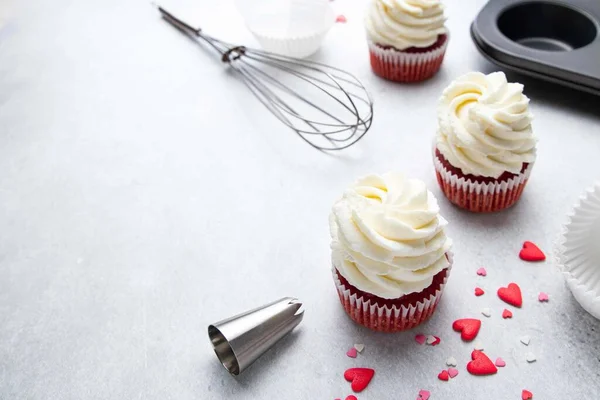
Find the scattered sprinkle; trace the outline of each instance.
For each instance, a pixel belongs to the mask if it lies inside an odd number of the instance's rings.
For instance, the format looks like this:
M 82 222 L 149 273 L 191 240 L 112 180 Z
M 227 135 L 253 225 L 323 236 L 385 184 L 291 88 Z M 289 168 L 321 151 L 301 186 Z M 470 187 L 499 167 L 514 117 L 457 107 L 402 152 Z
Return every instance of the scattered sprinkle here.
M 354 344 L 354 348 L 360 353 L 362 353 L 365 347 L 365 345 L 361 343 L 362 344 Z
M 372 379 L 375 373 L 374 369 L 366 368 L 351 368 L 346 370 L 344 374 L 344 378 L 349 382 L 351 382 L 351 387 L 353 391 L 357 393 L 360 392 L 366 388 Z
M 450 367 L 456 367 L 457 365 L 457 360 L 453 357 L 449 357 L 446 361 L 446 365 Z
M 526 354 L 526 361 L 530 363 L 532 363 L 536 361 L 537 360 L 535 355 L 531 352 L 530 352 Z
M 481 326 L 481 321 L 477 319 L 461 319 L 454 321 L 453 326 L 454 331 L 461 332 L 461 338 L 466 341 L 470 341 L 474 339 L 477 335 Z
M 474 350 L 480 351 L 484 350 L 484 347 L 482 342 L 478 340 L 478 341 L 475 342 L 474 346 Z
M 533 395 L 532 392 L 529 391 L 524 389 L 522 392 L 522 400 L 529 400 L 533 399 Z
M 444 381 L 448 381 L 449 379 L 449 374 L 447 370 L 442 370 L 438 375 L 438 379 Z
M 427 338 L 425 335 L 421 334 L 417 334 L 415 337 L 415 341 L 419 344 L 422 345 L 426 342 Z
M 435 340 L 433 343 L 431 343 L 432 346 L 436 346 L 441 343 L 441 338 L 440 338 L 436 336 L 434 336 Z
M 487 272 L 485 268 L 482 267 L 477 270 L 477 275 L 482 276 L 486 276 L 487 274 Z
M 348 395 L 350 396 L 347 396 L 345 400 L 357 400 L 357 397 L 353 395 Z
M 520 338 L 519 339 L 520 342 L 527 346 L 531 343 L 530 342 L 531 338 L 529 336 L 525 335 Z
M 510 283 L 507 287 L 503 287 L 499 288 L 497 293 L 499 298 L 505 302 L 516 307 L 522 307 L 522 296 L 520 287 L 515 283 Z
M 548 294 L 544 293 L 545 292 L 540 292 L 538 296 L 538 300 L 541 302 L 547 302 L 549 301 L 549 297 Z
M 476 297 L 477 296 L 482 296 L 485 292 L 481 288 L 477 287 L 476 287 L 474 291 Z
M 436 340 L 435 336 L 431 335 L 428 335 L 426 341 L 426 342 L 428 345 L 432 345 Z
M 520 258 L 525 261 L 544 261 L 546 258 L 545 254 L 541 250 L 540 248 L 533 243 L 529 241 L 525 241 L 519 254 Z
M 482 315 L 484 315 L 484 316 L 489 318 L 491 316 L 491 312 L 490 308 L 483 308 L 481 311 Z
M 459 373 L 459 371 L 457 369 L 453 368 L 449 368 L 448 370 L 448 374 L 450 377 L 451 378 L 455 378 Z
M 497 373 L 497 369 L 493 362 L 486 356 L 483 352 L 475 350 L 471 355 L 472 360 L 467 365 L 467 370 L 470 374 L 475 375 L 489 375 Z
M 338 15 L 336 19 L 336 22 L 339 23 L 345 23 L 347 22 L 347 18 L 343 15 Z
M 502 314 L 503 319 L 512 318 L 513 314 L 510 310 L 506 309 L 505 308 Z
M 356 358 L 357 356 L 357 349 L 353 347 L 347 351 L 346 355 L 351 358 Z
M 506 366 L 506 362 L 500 357 L 498 357 L 495 362 L 495 365 L 498 367 L 504 367 Z
M 423 400 L 429 400 L 430 394 L 430 392 L 426 390 L 420 390 L 419 393 L 419 397 Z

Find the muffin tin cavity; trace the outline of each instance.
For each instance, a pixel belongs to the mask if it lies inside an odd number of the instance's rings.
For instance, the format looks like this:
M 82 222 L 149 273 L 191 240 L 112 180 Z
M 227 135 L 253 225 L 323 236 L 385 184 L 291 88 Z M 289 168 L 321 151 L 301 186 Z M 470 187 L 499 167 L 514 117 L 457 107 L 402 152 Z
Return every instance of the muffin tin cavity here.
M 593 21 L 584 13 L 576 9 L 558 4 L 542 2 L 530 2 L 508 8 L 500 14 L 497 24 L 500 31 L 509 39 L 524 46 L 534 49 L 549 51 L 569 51 L 586 46 L 593 42 L 597 35 L 597 28 Z
M 596 0 L 494 0 L 487 3 L 476 18 L 471 27 L 471 34 L 477 49 L 489 60 L 505 68 L 577 89 L 600 95 L 600 1 Z

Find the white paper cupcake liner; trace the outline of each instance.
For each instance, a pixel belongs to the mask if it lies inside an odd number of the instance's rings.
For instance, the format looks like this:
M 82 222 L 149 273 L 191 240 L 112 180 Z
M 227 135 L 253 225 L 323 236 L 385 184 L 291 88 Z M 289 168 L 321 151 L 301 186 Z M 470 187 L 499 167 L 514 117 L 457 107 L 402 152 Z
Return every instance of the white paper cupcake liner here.
M 287 38 L 281 37 L 282 38 L 261 35 L 259 32 L 253 31 L 252 32 L 260 44 L 261 48 L 265 51 L 285 56 L 299 58 L 305 58 L 315 53 L 320 47 L 329 29 L 323 31 L 314 33 L 311 35 Z
M 565 277 L 568 286 L 576 299 L 584 309 L 596 318 L 600 320 L 600 252 L 598 248 L 600 244 L 600 180 L 583 193 L 569 214 L 567 222 L 563 227 L 562 233 L 556 248 L 556 252 L 559 267 Z
M 525 171 L 514 177 L 505 181 L 496 181 L 487 183 L 474 181 L 458 175 L 447 169 L 442 163 L 434 151 L 433 160 L 439 184 L 447 198 L 453 203 L 461 207 L 474 212 L 492 212 L 501 210 L 510 207 L 519 199 L 532 171 L 534 163 L 529 163 Z
M 336 19 L 335 14 L 328 0 L 246 0 L 243 7 L 240 3 L 238 7 L 242 13 L 249 29 L 256 38 L 263 50 L 285 56 L 300 58 L 306 57 L 316 52 L 330 29 L 334 24 Z
M 450 274 L 453 262 L 453 254 L 449 252 L 447 253 L 449 264 L 445 270 L 446 274 L 440 288 L 432 294 L 415 305 L 403 306 L 380 306 L 370 299 L 364 300 L 362 296 L 354 293 L 341 282 L 337 275 L 336 268 L 332 266 L 332 273 L 340 301 L 348 314 L 355 322 L 366 327 L 377 331 L 390 332 L 397 332 L 410 329 L 419 325 L 428 319 L 434 313 L 435 309 L 441 298 L 442 293 Z
M 399 51 L 391 48 L 383 48 L 368 39 L 368 44 L 373 71 L 378 75 L 387 79 L 400 82 L 418 82 L 432 77 L 439 69 L 442 63 L 450 38 L 448 33 L 445 42 L 439 47 L 427 52 L 421 53 L 411 53 Z

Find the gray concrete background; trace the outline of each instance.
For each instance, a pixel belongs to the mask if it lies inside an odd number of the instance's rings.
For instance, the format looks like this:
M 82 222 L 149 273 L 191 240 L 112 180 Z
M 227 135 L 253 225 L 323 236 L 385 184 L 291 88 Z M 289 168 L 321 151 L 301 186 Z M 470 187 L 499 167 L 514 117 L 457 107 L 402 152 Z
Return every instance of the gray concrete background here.
M 479 55 L 470 40 L 469 25 L 485 1 L 478 0 L 446 1 L 452 38 L 443 70 L 433 79 L 420 85 L 396 85 L 376 78 L 370 71 L 362 25 L 363 1 L 337 0 L 332 4 L 348 17 L 348 23 L 335 25 L 316 58 L 356 73 L 374 95 L 376 117 L 371 131 L 359 145 L 338 155 L 321 154 L 304 144 L 275 120 L 211 53 L 192 44 L 164 22 L 146 1 L 3 0 L 0 5 L 0 394 L 1 400 L 44 399 L 331 399 L 351 394 L 342 372 L 351 365 L 376 368 L 376 377 L 358 399 L 415 399 L 420 388 L 432 390 L 432 399 L 520 399 L 521 388 L 532 390 L 536 399 L 592 399 L 600 381 L 600 323 L 584 312 L 573 299 L 551 259 L 541 264 L 526 264 L 516 257 L 523 240 L 535 241 L 550 255 L 567 212 L 582 190 L 598 178 L 600 141 L 600 98 L 511 74 L 508 78 L 524 83 L 536 117 L 534 127 L 539 137 L 539 158 L 524 196 L 515 208 L 495 215 L 473 215 L 451 207 L 436 186 L 429 148 L 436 126 L 435 105 L 440 92 L 454 77 L 471 70 L 490 72 L 496 69 Z M 398 169 L 426 181 L 438 198 L 454 241 L 455 265 L 442 304 L 432 320 L 416 331 L 390 335 L 370 332 L 350 322 L 339 305 L 330 276 L 327 218 L 330 206 L 348 184 L 361 174 Z M 286 295 L 297 296 L 306 303 L 306 317 L 300 328 L 237 380 L 227 375 L 212 353 L 205 333 L 208 323 Z M 453 319 L 478 315 L 482 307 L 491 307 L 494 316 L 485 320 L 479 337 L 491 357 L 503 356 L 509 364 L 494 377 L 472 377 L 464 370 L 471 350 L 451 329 Z M 185 3 L 195 20 L 216 36 L 246 44 L 255 44 L 229 2 L 202 1 Z M 524 290 L 525 306 L 509 321 L 499 317 L 504 306 L 493 293 L 512 280 Z M 449 383 L 436 378 L 450 354 L 459 360 L 460 375 Z M 438 347 L 417 346 L 412 337 L 418 332 L 440 335 L 443 341 Z M 364 342 L 367 350 L 354 361 L 344 353 L 355 342 Z M 539 290 L 551 295 L 548 305 L 536 302 Z M 534 365 L 525 362 L 525 353 L 532 350 L 539 359 Z M 533 337 L 528 349 L 517 341 L 524 333 Z M 472 293 L 476 284 L 488 291 L 478 299 Z M 477 278 L 475 270 L 487 266 L 488 278 Z

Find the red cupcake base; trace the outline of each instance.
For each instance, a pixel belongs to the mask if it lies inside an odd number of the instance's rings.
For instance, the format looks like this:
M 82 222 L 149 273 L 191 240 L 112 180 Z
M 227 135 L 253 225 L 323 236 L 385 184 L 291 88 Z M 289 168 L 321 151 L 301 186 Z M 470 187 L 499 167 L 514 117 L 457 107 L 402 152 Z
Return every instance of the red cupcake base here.
M 533 164 L 524 163 L 520 174 L 505 173 L 497 179 L 463 174 L 461 170 L 453 166 L 446 160 L 437 148 L 434 155 L 434 162 L 438 184 L 448 199 L 457 206 L 470 211 L 478 213 L 497 212 L 513 206 L 520 198 L 528 180 Z
M 370 60 L 373 71 L 380 77 L 393 81 L 406 83 L 424 81 L 434 76 L 440 68 L 443 61 L 447 45 L 449 40 L 447 35 L 440 35 L 437 42 L 433 45 L 425 49 L 411 48 L 404 50 L 398 50 L 389 46 L 384 46 L 374 43 L 369 43 Z
M 333 268 L 333 276 L 341 303 L 352 320 L 361 325 L 376 331 L 389 332 L 398 332 L 414 328 L 427 320 L 434 313 L 449 275 L 451 265 L 435 275 L 432 284 L 423 291 L 404 296 L 397 299 L 384 299 L 362 291 L 352 285 L 340 275 L 337 270 Z

